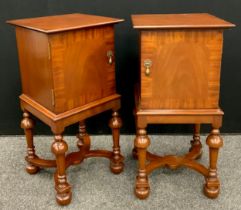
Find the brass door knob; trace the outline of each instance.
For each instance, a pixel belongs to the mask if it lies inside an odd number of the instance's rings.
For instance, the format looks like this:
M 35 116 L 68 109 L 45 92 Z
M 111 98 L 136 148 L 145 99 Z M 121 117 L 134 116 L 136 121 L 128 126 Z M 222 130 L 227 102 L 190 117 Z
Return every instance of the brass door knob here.
M 152 61 L 150 59 L 146 59 L 145 61 L 144 59 L 144 67 L 146 68 L 145 71 L 145 75 L 148 76 L 149 76 L 151 72 L 150 68 L 152 65 Z

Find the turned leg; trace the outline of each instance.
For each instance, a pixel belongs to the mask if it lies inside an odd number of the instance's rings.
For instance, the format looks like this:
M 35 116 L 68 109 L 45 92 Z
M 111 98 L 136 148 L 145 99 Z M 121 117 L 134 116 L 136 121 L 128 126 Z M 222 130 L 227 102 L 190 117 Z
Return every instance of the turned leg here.
M 213 128 L 210 135 L 207 138 L 206 142 L 209 147 L 209 162 L 210 160 L 209 167 L 209 172 L 207 177 L 206 178 L 206 182 L 204 186 L 204 192 L 207 197 L 211 198 L 215 198 L 218 196 L 220 189 L 220 184 L 219 180 L 217 176 L 217 163 L 219 148 L 221 148 L 223 145 L 223 141 L 220 135 L 219 129 L 217 128 Z
M 123 163 L 123 157 L 121 154 L 119 142 L 120 132 L 120 127 L 122 126 L 122 122 L 120 117 L 119 116 L 118 112 L 114 111 L 112 115 L 112 118 L 109 123 L 109 127 L 112 129 L 113 143 L 113 156 L 111 160 L 110 167 L 111 171 L 116 174 L 118 174 L 123 171 L 124 164 Z
M 37 157 L 35 153 L 35 149 L 33 141 L 33 130 L 32 132 L 34 125 L 33 121 L 30 117 L 30 115 L 28 112 L 24 111 L 23 116 L 23 118 L 21 122 L 21 128 L 24 129 L 25 137 L 26 135 L 27 147 L 27 155 L 26 159 L 33 159 Z M 27 163 L 26 170 L 29 174 L 35 174 L 39 171 L 39 167 L 33 165 L 29 163 Z
M 77 143 L 78 148 L 81 149 L 84 147 L 87 152 L 90 148 L 90 140 L 89 136 L 86 131 L 86 126 L 84 121 L 80 121 L 79 124 L 79 133 L 77 135 L 78 140 Z
M 54 141 L 52 145 L 52 151 L 56 157 L 56 163 L 57 167 L 55 175 L 55 187 L 57 194 L 56 193 L 56 198 L 57 202 L 61 205 L 66 205 L 70 203 L 71 199 L 71 188 L 67 181 L 67 179 L 65 171 L 66 170 L 65 163 L 65 153 L 68 149 L 68 147 L 67 143 L 63 140 L 63 136 L 61 135 L 55 135 L 55 137 Z
M 137 148 L 138 152 L 138 159 L 139 165 L 138 174 L 136 178 L 136 180 L 135 193 L 138 198 L 143 199 L 147 198 L 149 194 L 150 190 L 149 184 L 148 181 L 148 177 L 146 171 L 146 154 L 147 148 L 150 144 L 150 140 L 146 133 L 146 130 L 142 128 L 139 128 L 137 131 L 137 135 L 135 141 L 135 147 Z
M 193 140 L 192 139 L 190 143 L 191 143 L 191 147 L 189 151 L 191 151 L 193 149 L 198 148 L 196 147 L 200 148 L 200 150 L 198 156 L 195 158 L 197 159 L 201 157 L 202 153 L 202 145 L 200 139 L 200 124 L 196 124 L 194 125 Z

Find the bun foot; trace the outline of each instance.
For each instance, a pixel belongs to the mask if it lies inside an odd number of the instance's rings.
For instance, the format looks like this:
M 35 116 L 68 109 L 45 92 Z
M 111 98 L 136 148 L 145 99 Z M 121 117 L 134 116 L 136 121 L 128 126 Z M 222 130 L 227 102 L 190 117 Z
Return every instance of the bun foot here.
M 150 188 L 148 184 L 146 185 L 148 186 L 140 186 L 136 185 L 135 189 L 135 193 L 136 197 L 138 197 L 140 199 L 145 199 L 149 196 L 150 192 Z
M 26 168 L 27 173 L 31 174 L 35 174 L 41 169 L 39 167 L 32 165 L 27 165 Z
M 66 176 L 60 177 L 58 174 L 56 177 L 56 184 L 55 188 L 57 193 L 56 194 L 56 200 L 59 205 L 68 205 L 71 201 L 72 197 L 71 186 L 67 183 Z
M 218 197 L 220 191 L 220 187 L 219 186 L 215 186 L 209 187 L 208 186 L 206 183 L 204 186 L 204 192 L 205 196 L 207 196 L 209 198 L 214 199 Z
M 136 181 L 135 191 L 135 195 L 140 199 L 145 199 L 149 196 L 150 192 L 150 187 L 149 185 L 147 176 L 141 173 L 140 175 L 142 176 L 137 176 Z
M 57 194 L 56 196 L 56 200 L 59 205 L 67 205 L 71 202 L 72 194 L 71 192 L 67 192 L 69 193 Z
M 122 162 L 117 163 L 111 162 L 110 164 L 110 168 L 111 172 L 115 174 L 119 174 L 123 171 L 124 165 L 124 163 Z

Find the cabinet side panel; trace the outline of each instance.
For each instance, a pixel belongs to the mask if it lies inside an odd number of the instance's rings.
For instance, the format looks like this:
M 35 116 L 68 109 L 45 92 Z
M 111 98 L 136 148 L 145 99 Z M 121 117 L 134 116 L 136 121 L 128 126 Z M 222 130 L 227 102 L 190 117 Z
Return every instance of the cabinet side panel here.
M 52 77 L 50 69 L 49 56 L 48 38 L 46 34 L 34 31 L 19 27 L 17 27 L 16 30 L 17 44 L 18 48 L 19 62 L 21 74 L 22 88 L 22 92 L 30 97 L 34 100 L 50 110 L 53 110 L 52 99 Z
M 193 30 L 190 29 L 186 30 L 170 30 L 148 31 L 142 31 L 141 36 L 141 108 L 156 109 L 162 108 L 165 109 L 185 109 L 218 108 L 219 103 L 220 72 L 222 51 L 223 31 L 215 29 L 204 29 L 206 30 L 196 29 Z M 146 59 L 150 59 L 152 62 L 150 69 L 151 72 L 149 76 L 145 75 L 146 67 L 145 69 L 144 63 Z
M 113 25 L 108 25 L 106 26 L 102 26 L 78 30 L 74 30 L 51 35 L 51 44 L 52 62 L 54 81 L 55 96 L 56 100 L 55 113 L 58 113 L 72 109 L 111 95 L 115 93 L 115 73 L 114 50 L 114 34 Z M 107 51 L 112 51 L 113 55 L 111 64 L 108 63 L 109 59 L 107 55 Z

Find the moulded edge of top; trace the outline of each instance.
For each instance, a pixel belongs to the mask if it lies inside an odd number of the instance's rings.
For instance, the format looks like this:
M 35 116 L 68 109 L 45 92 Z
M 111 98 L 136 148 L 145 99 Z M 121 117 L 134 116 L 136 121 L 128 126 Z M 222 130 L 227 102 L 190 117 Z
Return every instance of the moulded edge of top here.
M 73 14 L 57 15 L 32 18 L 19 19 L 11 20 L 6 21 L 6 23 L 16 26 L 22 27 L 33 30 L 38 31 L 45 33 L 52 33 L 65 31 L 72 30 L 87 28 L 91 27 L 117 23 L 125 21 L 122 19 L 100 16 L 84 14 L 76 13 Z
M 235 27 L 235 24 L 233 24 L 229 22 L 210 14 L 206 13 L 190 13 L 186 14 L 135 14 L 131 15 L 132 22 L 133 26 L 133 28 L 138 29 L 173 29 L 204 28 L 228 28 Z

